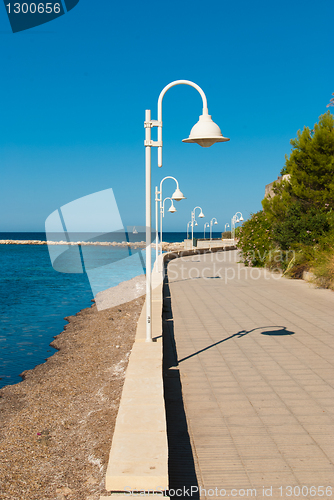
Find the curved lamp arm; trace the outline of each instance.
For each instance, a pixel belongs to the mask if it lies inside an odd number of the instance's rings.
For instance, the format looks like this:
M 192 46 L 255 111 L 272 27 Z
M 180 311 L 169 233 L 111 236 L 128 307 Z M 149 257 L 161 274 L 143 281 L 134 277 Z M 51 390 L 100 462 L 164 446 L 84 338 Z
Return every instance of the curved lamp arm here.
M 161 195 L 162 187 L 163 182 L 167 179 L 172 179 L 176 182 L 177 188 L 179 188 L 179 184 L 177 180 L 177 179 L 171 176 L 167 176 L 163 178 L 160 183 L 160 192 L 159 190 L 160 195 Z M 161 196 L 160 197 L 161 200 Z
M 164 88 L 161 92 L 158 99 L 158 143 L 161 143 L 158 147 L 158 166 L 162 168 L 162 103 L 163 98 L 166 92 L 172 87 L 177 85 L 184 84 L 192 87 L 196 89 L 200 94 L 202 98 L 203 104 L 203 115 L 208 115 L 207 99 L 205 95 L 203 90 L 196 84 L 190 81 L 186 80 L 178 80 L 172 82 L 166 86 Z
M 208 114 L 207 99 L 204 92 L 198 85 L 193 82 L 186 80 L 178 80 L 172 82 L 166 86 L 164 88 L 161 92 L 158 99 L 158 120 L 162 122 L 162 101 L 165 94 L 170 88 L 177 85 L 184 84 L 192 87 L 196 89 L 200 94 L 202 98 L 203 104 L 203 114 Z
M 198 209 L 202 211 L 202 208 L 200 206 L 196 206 L 193 210 L 194 215 L 195 214 L 195 210 Z
M 195 210 L 198 209 L 203 213 L 203 211 L 201 207 L 199 206 L 197 206 L 193 209 L 192 214 L 195 219 Z
M 161 213 L 164 218 L 164 211 L 165 201 L 167 200 L 171 200 L 172 204 L 171 202 L 171 207 L 174 206 L 173 203 L 173 201 L 171 197 L 167 197 L 163 200 L 161 210 Z
M 211 226 L 213 225 L 213 221 L 215 220 L 217 224 L 218 223 L 216 218 L 214 218 L 216 217 L 212 218 L 210 222 Z

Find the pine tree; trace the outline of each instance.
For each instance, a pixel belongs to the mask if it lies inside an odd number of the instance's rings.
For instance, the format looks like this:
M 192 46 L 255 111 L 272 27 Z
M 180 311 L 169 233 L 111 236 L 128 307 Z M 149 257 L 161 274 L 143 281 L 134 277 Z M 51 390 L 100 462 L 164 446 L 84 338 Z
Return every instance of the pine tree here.
M 327 208 L 334 208 L 334 117 L 329 111 L 319 117 L 319 123 L 314 124 L 314 129 L 310 131 L 309 127 L 304 127 L 303 131 L 298 131 L 297 138 L 291 140 L 290 142 L 293 147 L 290 157 L 286 157 L 286 161 L 284 172 L 290 174 L 290 182 L 291 195 L 296 201 L 300 201 L 306 210 L 311 206 L 323 210 Z

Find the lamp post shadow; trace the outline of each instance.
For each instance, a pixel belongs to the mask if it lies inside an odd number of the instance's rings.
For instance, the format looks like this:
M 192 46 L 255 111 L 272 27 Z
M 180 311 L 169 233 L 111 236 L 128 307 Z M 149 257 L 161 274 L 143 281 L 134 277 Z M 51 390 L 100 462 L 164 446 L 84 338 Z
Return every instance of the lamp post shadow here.
M 263 335 L 274 336 L 287 336 L 294 335 L 296 332 L 288 331 L 286 327 L 282 326 L 262 326 L 264 327 L 259 327 L 246 331 L 247 330 L 242 330 L 236 333 L 217 342 L 210 345 L 187 356 L 177 361 L 177 365 L 178 364 L 199 354 L 204 352 L 233 338 L 241 338 L 257 330 L 261 330 L 271 328 L 272 330 L 261 332 L 259 332 Z M 275 330 L 273 329 L 278 328 Z
M 192 487 L 198 487 L 195 465 L 183 402 L 182 393 L 182 388 L 179 371 L 177 367 L 177 355 L 174 337 L 173 319 L 171 305 L 171 300 L 168 279 L 166 276 L 164 284 L 163 321 L 163 371 L 164 391 L 167 431 L 169 455 L 168 459 L 169 481 L 169 488 L 174 490 L 181 489 L 190 489 Z M 192 500 L 199 500 L 199 493 L 192 493 Z M 177 497 L 181 499 L 187 498 L 183 495 Z

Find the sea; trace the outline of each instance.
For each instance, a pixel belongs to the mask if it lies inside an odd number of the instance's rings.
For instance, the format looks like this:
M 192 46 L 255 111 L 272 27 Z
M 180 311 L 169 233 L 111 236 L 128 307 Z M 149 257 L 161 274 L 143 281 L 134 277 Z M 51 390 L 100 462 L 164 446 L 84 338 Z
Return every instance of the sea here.
M 10 245 L 0 244 L 0 388 L 6 385 L 15 384 L 22 380 L 19 374 L 42 363 L 56 351 L 49 344 L 63 329 L 66 322 L 65 317 L 74 315 L 82 309 L 90 307 L 93 299 L 91 271 L 78 273 L 55 270 L 51 263 L 48 245 Z M 109 286 L 115 286 L 120 282 L 133 278 L 135 274 L 143 274 L 143 268 L 117 265 L 115 269 L 115 276 L 110 279 Z M 4 233 L 0 234 L 0 240 L 35 240 L 46 241 L 45 233 Z M 182 242 L 186 237 L 186 232 L 163 232 L 163 242 Z M 202 233 L 194 233 L 194 238 L 203 238 Z M 212 233 L 213 238 L 220 238 L 222 233 Z M 95 288 L 94 293 L 101 290 Z

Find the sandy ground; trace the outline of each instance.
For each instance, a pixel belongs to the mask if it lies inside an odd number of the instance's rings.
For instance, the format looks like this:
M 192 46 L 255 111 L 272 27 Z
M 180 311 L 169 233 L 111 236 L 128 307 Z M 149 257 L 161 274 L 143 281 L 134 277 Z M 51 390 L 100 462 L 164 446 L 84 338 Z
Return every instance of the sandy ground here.
M 24 372 L 25 380 L 21 383 L 0 389 L 0 500 L 97 500 L 104 492 L 104 478 L 110 450 L 111 442 L 124 380 L 125 371 L 135 335 L 137 322 L 144 302 L 144 296 L 130 302 L 98 312 L 95 304 L 90 308 L 80 311 L 77 315 L 66 318 L 69 323 L 51 344 L 59 350 L 43 364 L 30 371 Z
M 145 275 L 139 275 L 129 280 L 122 282 L 117 286 L 98 293 L 95 298 L 95 302 L 98 310 L 100 311 L 104 309 L 115 307 L 128 301 L 136 299 L 146 294 L 146 279 Z M 117 289 L 117 294 L 113 291 Z

